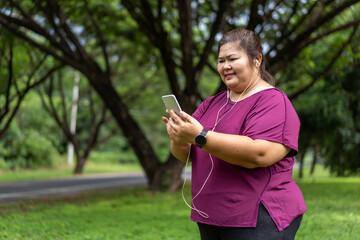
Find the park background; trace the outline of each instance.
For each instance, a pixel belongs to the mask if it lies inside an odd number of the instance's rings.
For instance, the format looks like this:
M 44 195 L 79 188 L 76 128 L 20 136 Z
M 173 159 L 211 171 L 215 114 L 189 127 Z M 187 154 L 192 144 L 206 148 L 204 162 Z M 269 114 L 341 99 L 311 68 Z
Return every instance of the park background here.
M 239 27 L 251 29 L 261 38 L 269 71 L 275 76 L 277 86 L 289 96 L 302 122 L 299 144 L 300 150 L 294 175 L 303 192 L 308 209 L 296 239 L 356 239 L 360 234 L 360 179 L 360 105 L 360 3 L 355 0 L 290 1 L 272 0 L 235 1 L 185 0 L 174 1 L 152 0 L 131 1 L 125 0 L 40 1 L 0 0 L 0 181 L 13 181 L 70 176 L 74 174 L 93 174 L 144 171 L 148 181 L 147 188 L 89 195 L 69 201 L 43 201 L 1 205 L 0 237 L 4 239 L 198 239 L 197 226 L 188 219 L 189 212 L 178 191 L 182 183 L 181 174 L 184 165 L 170 154 L 168 146 L 169 140 L 160 116 L 165 115 L 161 95 L 174 93 L 185 111 L 191 113 L 202 100 L 224 89 L 216 70 L 217 54 L 217 42 L 226 31 Z M 70 142 L 74 150 L 74 158 L 70 164 L 67 155 Z M 76 111 L 76 126 L 71 122 Z

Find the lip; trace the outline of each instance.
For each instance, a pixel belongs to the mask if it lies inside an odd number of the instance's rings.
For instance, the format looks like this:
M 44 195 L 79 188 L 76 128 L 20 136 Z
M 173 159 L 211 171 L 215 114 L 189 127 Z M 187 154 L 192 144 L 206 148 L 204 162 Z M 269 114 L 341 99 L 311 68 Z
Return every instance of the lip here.
M 236 75 L 233 73 L 229 74 L 224 74 L 225 79 L 230 79 L 234 76 Z

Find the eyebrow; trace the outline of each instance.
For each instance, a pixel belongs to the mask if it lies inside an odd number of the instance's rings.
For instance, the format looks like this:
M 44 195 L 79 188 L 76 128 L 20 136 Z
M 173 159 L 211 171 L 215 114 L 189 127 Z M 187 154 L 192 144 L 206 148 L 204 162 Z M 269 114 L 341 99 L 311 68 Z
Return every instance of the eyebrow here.
M 230 55 L 223 57 L 218 57 L 218 59 L 224 59 L 229 58 L 237 54 L 230 54 Z

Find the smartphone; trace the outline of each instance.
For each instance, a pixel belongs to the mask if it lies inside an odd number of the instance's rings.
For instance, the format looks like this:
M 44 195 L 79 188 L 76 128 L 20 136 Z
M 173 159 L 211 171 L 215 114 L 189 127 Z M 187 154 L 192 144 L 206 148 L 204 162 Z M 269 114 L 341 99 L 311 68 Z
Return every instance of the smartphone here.
M 162 99 L 166 107 L 170 114 L 171 116 L 171 114 L 170 110 L 174 110 L 177 115 L 184 120 L 181 116 L 180 113 L 182 111 L 180 106 L 175 96 L 176 95 L 170 94 L 172 95 L 166 95 L 162 96 Z

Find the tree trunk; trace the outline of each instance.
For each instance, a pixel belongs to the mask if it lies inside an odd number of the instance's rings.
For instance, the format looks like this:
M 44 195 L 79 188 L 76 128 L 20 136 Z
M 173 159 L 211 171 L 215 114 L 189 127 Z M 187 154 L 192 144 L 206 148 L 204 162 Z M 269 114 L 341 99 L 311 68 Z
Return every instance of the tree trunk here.
M 135 153 L 147 177 L 149 189 L 156 191 L 164 189 L 164 181 L 167 180 L 169 181 L 167 185 L 172 189 L 179 185 L 180 176 L 183 164 L 179 163 L 179 161 L 170 156 L 168 160 L 165 164 L 161 164 L 154 151 L 150 143 L 137 123 L 130 114 L 128 108 L 122 101 L 120 97 L 111 83 L 108 76 L 100 72 L 93 73 L 85 73 L 88 77 L 95 90 L 96 90 L 107 106 L 121 128 L 128 141 Z M 167 174 L 171 174 L 170 177 L 166 177 Z
M 307 151 L 302 151 L 300 154 L 300 161 L 299 174 L 299 178 L 303 178 L 303 171 L 304 163 L 304 159 L 306 152 Z
M 87 161 L 87 160 L 88 159 L 77 156 L 76 162 L 76 166 L 74 170 L 74 174 L 78 175 L 81 174 L 82 174 L 83 170 L 84 167 Z
M 174 192 L 180 188 L 182 184 L 181 174 L 184 166 L 185 164 L 182 162 L 178 160 L 172 155 L 170 154 L 166 163 L 161 165 L 157 170 L 154 175 L 154 179 L 151 185 L 149 185 L 149 189 L 152 191 L 165 190 L 167 190 L 171 192 Z
M 313 153 L 313 157 L 310 171 L 310 175 L 314 175 L 312 174 L 314 173 L 317 160 L 318 151 L 318 147 L 316 147 L 318 146 L 314 147 Z

